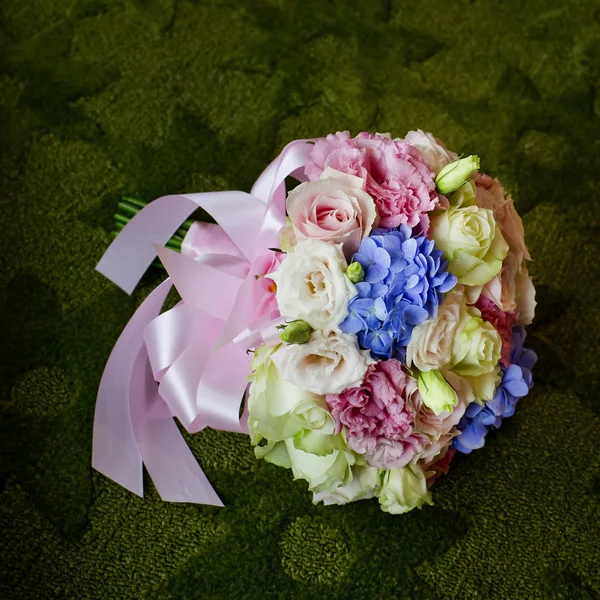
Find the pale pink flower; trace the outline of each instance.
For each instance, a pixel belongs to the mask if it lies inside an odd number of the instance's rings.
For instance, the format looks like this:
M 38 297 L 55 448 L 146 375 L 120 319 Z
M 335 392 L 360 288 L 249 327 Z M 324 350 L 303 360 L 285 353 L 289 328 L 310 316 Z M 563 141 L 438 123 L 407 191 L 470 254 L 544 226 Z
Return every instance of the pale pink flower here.
M 327 401 L 336 423 L 336 431 L 340 432 L 345 425 L 348 448 L 364 456 L 369 465 L 382 469 L 400 468 L 409 463 L 422 449 L 428 438 L 414 431 L 415 416 L 410 407 L 416 403 L 414 396 L 419 395 L 416 381 L 403 371 L 401 363 L 393 358 L 370 366 L 360 386 L 347 389 L 339 394 L 327 396 Z
M 270 315 L 274 319 L 280 316 L 276 296 L 277 287 L 274 281 L 265 277 L 265 275 L 275 272 L 278 268 L 285 254 L 278 252 L 269 251 L 258 257 L 255 262 L 253 268 L 255 280 L 254 281 L 254 306 L 256 307 L 254 319 L 257 320 L 264 316 Z

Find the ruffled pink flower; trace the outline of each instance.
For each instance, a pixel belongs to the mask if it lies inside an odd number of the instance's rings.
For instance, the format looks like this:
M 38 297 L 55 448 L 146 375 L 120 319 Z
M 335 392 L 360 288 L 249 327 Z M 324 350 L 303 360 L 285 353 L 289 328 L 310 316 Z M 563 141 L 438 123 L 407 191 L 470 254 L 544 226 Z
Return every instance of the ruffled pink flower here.
M 426 233 L 429 226 L 428 212 L 436 208 L 444 208 L 448 206 L 446 198 L 437 194 L 435 187 L 434 174 L 417 148 L 400 138 L 392 140 L 385 136 L 361 133 L 353 139 L 347 131 L 333 134 L 317 140 L 305 166 L 306 175 L 311 180 L 318 179 L 326 167 L 361 177 L 366 181 L 366 191 L 373 197 L 381 220 L 380 227 L 393 228 L 403 224 L 413 227 L 420 224 L 422 231 Z
M 422 449 L 427 440 L 426 436 L 414 432 L 414 415 L 410 407 L 413 403 L 412 397 L 419 394 L 416 381 L 403 371 L 401 363 L 393 358 L 370 366 L 361 386 L 347 389 L 337 395 L 327 395 L 326 399 L 336 423 L 337 434 L 345 426 L 348 447 L 355 452 L 364 456 L 369 465 L 382 469 L 400 468 L 409 463 Z
M 505 312 L 492 300 L 485 296 L 481 295 L 475 305 L 480 311 L 484 320 L 491 323 L 498 332 L 502 340 L 501 358 L 500 361 L 505 366 L 510 366 L 510 357 L 512 350 L 512 329 L 518 316 L 515 311 Z

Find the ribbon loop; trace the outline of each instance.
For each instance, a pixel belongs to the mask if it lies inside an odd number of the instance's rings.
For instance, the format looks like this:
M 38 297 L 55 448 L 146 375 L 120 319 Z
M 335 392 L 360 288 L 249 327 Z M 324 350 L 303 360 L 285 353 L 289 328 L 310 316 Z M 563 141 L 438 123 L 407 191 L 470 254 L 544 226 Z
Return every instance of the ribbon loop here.
M 251 359 L 246 350 L 260 344 L 278 342 L 278 312 L 261 317 L 257 309 L 260 290 L 257 283 L 266 248 L 278 245 L 278 235 L 285 222 L 286 176 L 293 175 L 303 181 L 303 167 L 311 147 L 306 139 L 289 143 L 256 181 L 250 194 L 238 191 L 173 195 L 158 198 L 135 215 L 105 252 L 96 269 L 130 294 L 157 254 L 170 276 L 144 300 L 122 333 L 109 358 L 100 384 L 95 414 L 92 466 L 139 496 L 143 495 L 142 471 L 145 464 L 162 500 L 223 506 L 182 437 L 173 416 L 192 434 L 206 427 L 247 434 L 247 405 L 240 418 L 240 410 L 247 391 Z M 193 223 L 183 242 L 181 255 L 163 247 L 181 225 L 197 208 L 205 209 L 218 223 Z M 183 301 L 163 315 L 159 313 L 173 284 Z

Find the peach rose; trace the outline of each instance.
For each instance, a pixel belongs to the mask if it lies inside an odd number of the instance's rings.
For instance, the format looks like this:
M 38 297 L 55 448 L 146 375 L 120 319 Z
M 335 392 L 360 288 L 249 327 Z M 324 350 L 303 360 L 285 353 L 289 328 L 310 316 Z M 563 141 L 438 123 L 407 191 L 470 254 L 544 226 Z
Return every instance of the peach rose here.
M 483 286 L 481 294 L 491 300 L 505 312 L 516 311 L 518 315 L 517 324 L 527 325 L 531 323 L 533 319 L 536 305 L 535 296 L 535 289 L 529 276 L 525 262 L 519 263 L 516 254 L 509 253 L 503 262 L 502 268 L 499 274 Z
M 476 203 L 481 208 L 492 210 L 494 218 L 501 231 L 503 236 L 509 247 L 509 251 L 515 254 L 520 265 L 524 259 L 532 260 L 525 245 L 523 224 L 521 219 L 514 207 L 513 201 L 510 195 L 505 196 L 505 192 L 499 181 L 485 174 L 480 174 L 476 181 Z

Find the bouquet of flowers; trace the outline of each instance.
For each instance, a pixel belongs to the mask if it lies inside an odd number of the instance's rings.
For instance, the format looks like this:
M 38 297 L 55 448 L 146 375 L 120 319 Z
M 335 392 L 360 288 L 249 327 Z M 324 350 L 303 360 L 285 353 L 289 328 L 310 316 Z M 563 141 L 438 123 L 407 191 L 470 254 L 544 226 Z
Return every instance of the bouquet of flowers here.
M 486 434 L 514 412 L 517 402 L 531 389 L 535 353 L 524 348 L 525 326 L 533 320 L 536 294 L 525 264 L 529 259 L 521 219 L 498 181 L 480 172 L 477 156 L 459 157 L 430 134 L 416 130 L 399 139 L 383 134 L 337 132 L 321 139 L 293 141 L 258 179 L 250 194 L 231 192 L 164 197 L 140 210 L 124 227 L 98 268 L 129 292 L 157 252 L 170 277 L 163 292 L 143 303 L 112 353 L 100 388 L 94 438 L 94 467 L 141 494 L 141 466 L 144 462 L 163 499 L 220 504 L 216 494 L 178 436 L 173 415 L 192 433 L 206 426 L 249 433 L 257 457 L 291 470 L 294 478 L 306 481 L 315 501 L 334 505 L 377 496 L 382 510 L 398 515 L 431 502 L 430 486 L 448 470 L 455 452 L 468 453 L 483 446 Z M 199 205 L 214 216 L 218 224 L 186 222 L 183 231 L 179 225 Z M 183 299 L 175 308 L 160 315 L 160 307 L 172 282 Z M 115 466 L 115 443 L 134 461 L 133 468 Z M 107 392 L 120 394 L 119 407 L 128 424 L 116 423 L 115 401 Z M 301 182 L 287 191 L 288 174 Z M 246 398 L 241 418 L 239 400 Z

